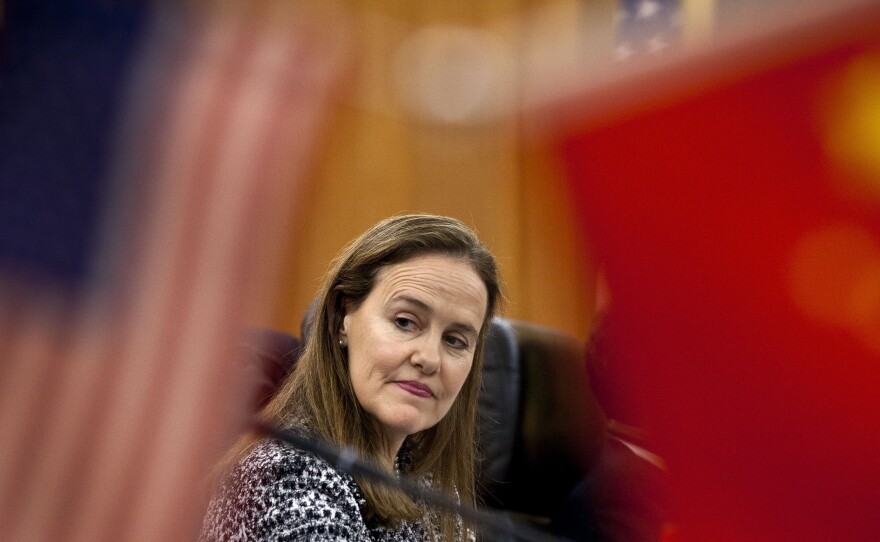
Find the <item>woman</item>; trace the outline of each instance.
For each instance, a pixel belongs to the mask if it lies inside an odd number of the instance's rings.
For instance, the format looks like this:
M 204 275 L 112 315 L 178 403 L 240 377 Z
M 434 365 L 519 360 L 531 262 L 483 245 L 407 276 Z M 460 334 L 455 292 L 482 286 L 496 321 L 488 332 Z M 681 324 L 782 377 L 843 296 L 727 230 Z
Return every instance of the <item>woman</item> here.
M 297 368 L 261 413 L 266 421 L 285 427 L 297 428 L 322 439 L 358 450 L 362 456 L 393 472 L 417 478 L 437 490 L 471 504 L 474 498 L 474 427 L 483 360 L 484 333 L 500 299 L 500 282 L 494 258 L 469 228 L 455 219 L 427 215 L 409 215 L 390 218 L 378 223 L 346 247 L 334 261 L 320 291 L 315 323 Z M 229 458 L 230 472 L 209 507 L 201 540 L 452 540 L 468 538 L 459 519 L 428 510 L 401 493 L 371 481 L 351 478 L 310 454 L 273 440 L 250 437 L 238 444 Z

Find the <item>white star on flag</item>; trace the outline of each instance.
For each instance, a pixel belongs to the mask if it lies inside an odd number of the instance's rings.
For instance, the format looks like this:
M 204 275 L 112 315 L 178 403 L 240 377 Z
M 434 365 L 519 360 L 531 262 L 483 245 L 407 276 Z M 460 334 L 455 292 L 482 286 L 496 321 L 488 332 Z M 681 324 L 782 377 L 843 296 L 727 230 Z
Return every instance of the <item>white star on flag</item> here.
M 654 16 L 660 11 L 661 7 L 658 1 L 652 0 L 643 0 L 638 7 L 637 14 L 637 18 L 642 19 L 646 19 Z
M 662 52 L 676 44 L 681 36 L 681 4 L 683 0 L 619 0 L 618 7 L 614 19 L 615 20 L 617 41 L 614 50 L 614 59 L 619 62 L 646 55 L 652 55 Z

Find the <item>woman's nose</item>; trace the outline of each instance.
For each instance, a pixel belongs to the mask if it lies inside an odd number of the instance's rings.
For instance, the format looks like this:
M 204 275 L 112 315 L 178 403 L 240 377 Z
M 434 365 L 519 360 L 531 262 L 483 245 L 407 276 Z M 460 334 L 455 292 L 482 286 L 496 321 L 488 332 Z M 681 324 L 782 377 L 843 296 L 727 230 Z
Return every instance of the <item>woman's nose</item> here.
M 441 361 L 441 349 L 440 340 L 432 337 L 426 337 L 424 340 L 420 341 L 416 349 L 411 356 L 411 361 L 413 365 L 417 367 L 425 374 L 432 374 L 439 370 Z

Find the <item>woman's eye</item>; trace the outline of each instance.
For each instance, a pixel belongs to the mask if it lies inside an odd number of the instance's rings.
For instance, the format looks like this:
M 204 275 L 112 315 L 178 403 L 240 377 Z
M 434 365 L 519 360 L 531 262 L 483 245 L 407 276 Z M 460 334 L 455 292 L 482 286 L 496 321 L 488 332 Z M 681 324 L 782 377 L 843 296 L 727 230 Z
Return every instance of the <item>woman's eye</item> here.
M 465 341 L 458 337 L 454 336 L 446 336 L 446 342 L 452 347 L 458 349 L 466 349 L 468 345 Z
M 412 330 L 415 326 L 415 322 L 409 318 L 403 317 L 397 317 L 393 320 L 398 327 L 404 330 Z

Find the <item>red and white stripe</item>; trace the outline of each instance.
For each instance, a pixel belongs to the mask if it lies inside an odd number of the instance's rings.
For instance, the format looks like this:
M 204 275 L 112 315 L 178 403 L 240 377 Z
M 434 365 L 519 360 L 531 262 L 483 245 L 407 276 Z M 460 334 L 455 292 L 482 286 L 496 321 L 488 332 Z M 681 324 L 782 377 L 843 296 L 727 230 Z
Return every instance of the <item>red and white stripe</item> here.
M 246 13 L 215 12 L 201 15 L 202 23 L 193 29 L 160 97 L 162 115 L 128 155 L 150 156 L 144 200 L 131 205 L 137 228 L 115 256 L 123 277 L 112 294 L 96 294 L 75 308 L 34 300 L 35 292 L 0 290 L 4 377 L 0 381 L 0 479 L 0 539 L 13 541 L 192 540 L 198 531 L 206 495 L 208 470 L 243 421 L 248 394 L 236 377 L 230 357 L 242 324 L 269 311 L 267 303 L 288 231 L 278 227 L 295 197 L 343 58 L 341 47 L 323 25 L 335 20 L 301 11 L 280 24 L 265 4 Z

